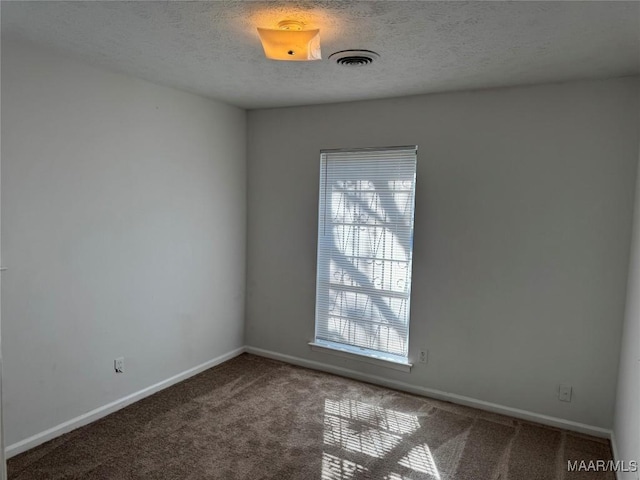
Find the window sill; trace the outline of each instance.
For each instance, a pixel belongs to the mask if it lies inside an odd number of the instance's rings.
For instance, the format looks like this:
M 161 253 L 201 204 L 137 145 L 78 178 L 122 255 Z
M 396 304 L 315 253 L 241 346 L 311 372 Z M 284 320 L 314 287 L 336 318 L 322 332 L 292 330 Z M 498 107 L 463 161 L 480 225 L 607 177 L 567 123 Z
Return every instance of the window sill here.
M 367 363 L 392 369 L 409 373 L 413 364 L 386 359 L 357 353 L 336 347 L 313 342 L 309 342 L 309 345 L 312 351 L 320 352 L 361 361 Z

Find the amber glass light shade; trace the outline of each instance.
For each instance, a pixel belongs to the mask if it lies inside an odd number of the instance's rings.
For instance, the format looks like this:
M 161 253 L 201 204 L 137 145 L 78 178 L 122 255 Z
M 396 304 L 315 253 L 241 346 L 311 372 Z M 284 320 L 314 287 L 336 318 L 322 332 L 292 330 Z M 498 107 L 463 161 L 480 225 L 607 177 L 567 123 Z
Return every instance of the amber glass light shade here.
M 281 22 L 281 28 L 279 29 L 273 29 L 257 28 L 263 47 L 266 57 L 273 60 L 294 61 L 308 61 L 321 59 L 319 29 L 309 30 L 298 29 L 295 25 L 291 27 L 291 22 Z

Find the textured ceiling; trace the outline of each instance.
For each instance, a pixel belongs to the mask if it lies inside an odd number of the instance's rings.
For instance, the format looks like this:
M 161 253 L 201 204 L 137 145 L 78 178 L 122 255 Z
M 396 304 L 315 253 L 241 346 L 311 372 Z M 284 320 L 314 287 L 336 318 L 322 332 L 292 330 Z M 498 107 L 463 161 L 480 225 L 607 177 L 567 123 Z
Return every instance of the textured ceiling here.
M 500 2 L 352 1 L 280 2 L 221 1 L 207 2 L 54 2 L 1 2 L 2 36 L 40 44 L 103 67 L 222 100 L 246 108 L 302 105 L 407 95 L 443 91 L 638 74 L 640 70 L 640 2 Z M 265 60 L 255 27 L 275 28 L 278 21 L 286 19 L 302 20 L 308 28 L 321 28 L 323 61 L 311 62 L 280 62 Z M 376 50 L 382 57 L 368 67 L 339 67 L 326 59 L 332 52 L 352 48 Z

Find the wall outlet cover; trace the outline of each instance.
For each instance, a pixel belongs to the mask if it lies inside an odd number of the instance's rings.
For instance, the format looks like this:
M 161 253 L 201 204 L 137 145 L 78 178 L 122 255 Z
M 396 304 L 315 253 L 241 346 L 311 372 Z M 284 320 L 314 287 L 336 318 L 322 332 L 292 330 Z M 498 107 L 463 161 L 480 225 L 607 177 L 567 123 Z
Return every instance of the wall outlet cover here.
M 568 385 L 560 385 L 559 388 L 558 395 L 558 399 L 561 401 L 567 402 L 571 402 L 572 394 L 572 386 Z
M 424 364 L 428 363 L 428 349 L 424 348 L 420 350 L 419 362 Z
M 114 360 L 114 368 L 116 373 L 123 373 L 124 371 L 124 357 L 119 357 Z

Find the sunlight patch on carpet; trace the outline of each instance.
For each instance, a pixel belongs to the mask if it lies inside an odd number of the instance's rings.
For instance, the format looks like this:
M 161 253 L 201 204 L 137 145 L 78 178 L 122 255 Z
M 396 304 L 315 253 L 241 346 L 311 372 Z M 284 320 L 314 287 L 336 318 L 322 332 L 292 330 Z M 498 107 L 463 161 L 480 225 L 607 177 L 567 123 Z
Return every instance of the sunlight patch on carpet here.
M 402 443 L 405 437 L 419 429 L 420 425 L 417 416 L 349 399 L 337 400 L 325 399 L 324 427 L 323 438 L 324 445 L 333 453 L 323 452 L 322 480 L 348 480 L 359 474 L 367 471 L 366 467 L 348 458 L 355 453 L 383 460 Z M 392 469 L 402 471 L 408 469 L 427 475 L 434 480 L 442 480 L 428 445 L 422 444 L 413 448 L 396 463 L 397 468 Z M 383 479 L 388 480 L 404 480 L 409 477 L 390 471 Z M 342 451 L 340 456 L 335 454 Z
M 441 480 L 438 470 L 428 445 L 422 444 L 411 449 L 406 456 L 401 459 L 398 463 L 415 471 L 425 473 L 431 475 L 436 480 Z
M 348 399 L 339 400 L 325 399 L 325 413 L 369 424 L 397 434 L 407 434 L 415 431 L 420 428 L 420 424 L 416 416 L 409 414 L 368 404 L 360 401 Z
M 365 467 L 349 460 L 332 455 L 326 452 L 323 452 L 322 471 L 322 480 L 348 480 L 354 477 L 356 473 L 360 474 L 366 471 Z

